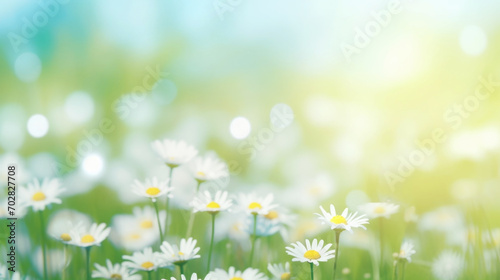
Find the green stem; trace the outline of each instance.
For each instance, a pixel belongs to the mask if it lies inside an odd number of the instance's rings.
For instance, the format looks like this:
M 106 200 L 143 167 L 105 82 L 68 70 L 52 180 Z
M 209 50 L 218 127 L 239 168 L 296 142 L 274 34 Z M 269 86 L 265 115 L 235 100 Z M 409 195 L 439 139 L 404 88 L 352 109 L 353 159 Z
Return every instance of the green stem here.
M 66 280 L 66 274 L 68 263 L 68 245 L 66 244 L 64 244 L 64 266 L 62 270 L 62 280 Z
M 160 238 L 160 247 L 163 242 L 164 239 L 163 238 L 162 225 L 161 227 L 160 219 L 159 215 L 158 204 L 156 200 L 157 199 L 153 199 L 152 201 L 156 212 L 157 221 L 159 230 Z
M 314 280 L 313 265 L 312 261 L 310 264 L 311 276 L 311 280 Z
M 215 220 L 216 213 L 212 213 L 212 227 L 211 238 L 209 250 L 208 260 L 207 269 L 207 274 L 210 270 L 210 268 L 211 262 L 212 254 L 214 239 Z
M 180 270 L 180 275 L 184 275 L 184 264 L 180 264 L 179 266 Z
M 393 275 L 392 280 L 396 280 L 397 278 L 397 267 L 399 263 L 400 262 L 396 260 L 394 263 L 393 270 Z
M 249 267 L 253 266 L 252 265 L 255 248 L 255 242 L 257 238 L 256 232 L 257 226 L 257 214 L 253 214 L 254 218 L 253 221 L 254 221 L 253 225 L 253 229 L 251 249 L 249 264 Z
M 191 237 L 193 226 L 194 226 L 195 214 L 193 211 L 191 211 L 189 220 L 188 225 L 187 233 L 186 234 L 186 238 L 187 238 Z M 203 181 L 197 180 L 197 184 L 195 196 L 198 194 L 200 186 L 202 182 Z
M 153 271 L 147 271 L 148 276 L 148 280 L 152 280 L 152 274 L 151 276 L 152 272 Z
M 90 268 L 90 254 L 91 246 L 89 246 L 85 248 L 86 252 L 86 268 L 87 276 L 87 280 L 89 280 L 91 279 Z
M 383 219 L 381 216 L 379 219 L 379 233 L 380 251 L 380 279 L 385 279 L 385 275 L 384 256 L 384 246 L 383 223 Z
M 406 262 L 407 261 L 403 260 L 402 267 L 401 280 L 404 280 L 405 276 L 405 272 Z
M 335 280 L 336 276 L 337 266 L 339 250 L 339 245 L 340 235 L 342 231 L 343 230 L 335 230 L 335 238 L 336 242 L 335 257 L 334 263 L 333 276 L 333 280 Z
M 41 227 L 41 243 L 43 259 L 43 270 L 44 280 L 48 280 L 47 264 L 46 245 L 46 238 L 45 234 L 46 230 L 44 221 L 43 212 L 41 211 L 39 211 L 39 215 Z
M 166 200 L 166 210 L 165 227 L 165 233 L 167 236 L 169 228 L 169 222 L 168 224 L 169 218 L 169 213 L 170 215 L 169 206 L 170 199 L 169 195 L 167 195 Z M 169 166 L 170 170 L 169 171 L 169 175 L 168 188 L 170 188 L 171 187 L 173 170 L 176 167 L 173 167 Z

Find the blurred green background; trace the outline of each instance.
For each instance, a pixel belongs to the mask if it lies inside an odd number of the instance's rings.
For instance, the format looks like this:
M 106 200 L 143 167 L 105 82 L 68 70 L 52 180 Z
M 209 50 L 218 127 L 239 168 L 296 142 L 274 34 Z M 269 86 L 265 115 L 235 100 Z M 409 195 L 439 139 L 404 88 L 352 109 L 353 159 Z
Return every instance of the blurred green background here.
M 149 142 L 164 137 L 186 140 L 204 153 L 213 150 L 232 167 L 229 191 L 274 188 L 281 191 L 307 184 L 320 174 L 328 174 L 333 182 L 325 203 L 354 208 L 367 201 L 391 201 L 402 205 L 398 220 L 390 225 L 394 250 L 398 248 L 406 226 L 402 222 L 405 209 L 414 206 L 418 215 L 445 205 L 458 205 L 467 225 L 473 224 L 484 229 L 500 227 L 499 186 L 500 110 L 500 85 L 498 1 L 437 0 L 348 2 L 316 1 L 169 1 L 15 1 L 1 0 L 0 5 L 0 161 L 3 166 L 16 162 L 22 183 L 35 178 L 60 177 L 68 190 L 62 204 L 51 209 L 71 208 L 90 214 L 96 221 L 109 223 L 113 214 L 130 213 L 133 203 L 145 203 L 128 193 L 132 179 L 163 175 L 167 171 L 151 151 Z M 416 258 L 429 263 L 439 254 L 441 242 L 437 239 L 432 243 L 419 242 Z M 348 251 L 340 266 L 371 273 L 367 260 L 356 258 L 356 251 Z M 429 279 L 430 271 L 424 266 L 408 266 L 407 279 Z M 298 224 L 311 218 L 321 204 L 294 208 L 300 215 Z M 36 244 L 36 220 L 27 215 L 25 228 Z M 100 250 L 112 251 L 117 262 L 121 253 L 105 242 Z M 431 140 L 437 128 L 441 141 Z M 97 254 L 95 259 L 102 264 L 105 257 Z M 247 122 L 231 122 L 242 116 Z M 24 267 L 29 266 L 28 256 L 24 256 Z M 347 259 L 357 260 L 362 264 L 350 264 Z M 7 172 L 1 171 L 2 185 Z M 283 248 L 279 256 L 286 260 Z M 200 223 L 199 231 L 208 230 Z

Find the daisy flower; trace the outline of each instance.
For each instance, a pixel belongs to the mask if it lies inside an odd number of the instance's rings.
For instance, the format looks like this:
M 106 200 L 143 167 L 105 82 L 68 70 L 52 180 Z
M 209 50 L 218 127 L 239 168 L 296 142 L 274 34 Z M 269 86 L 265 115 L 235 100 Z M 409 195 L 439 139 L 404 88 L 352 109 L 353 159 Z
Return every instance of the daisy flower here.
M 290 262 L 286 262 L 285 265 L 281 264 L 273 264 L 269 263 L 267 269 L 268 267 L 269 272 L 273 275 L 274 279 L 279 280 L 290 280 L 291 278 Z
M 197 183 L 202 183 L 206 181 L 210 181 L 229 176 L 228 167 L 224 162 L 217 158 L 208 156 L 203 158 L 199 157 L 195 159 L 190 169 L 192 173 L 194 178 L 199 182 Z
M 330 259 L 334 258 L 335 250 L 329 250 L 332 245 L 331 243 L 324 245 L 324 241 L 322 240 L 318 242 L 315 238 L 312 243 L 306 238 L 306 247 L 300 242 L 290 244 L 294 247 L 286 247 L 286 253 L 294 257 L 292 261 L 308 262 L 319 266 L 319 262 L 325 262 Z
M 127 255 L 122 258 L 126 260 L 122 265 L 127 268 L 136 270 L 147 271 L 152 271 L 157 269 L 157 268 L 165 265 L 165 262 L 161 258 L 161 254 L 157 252 L 153 252 L 152 247 L 148 247 L 143 250 L 144 251 L 134 252 L 131 256 Z
M 164 141 L 156 140 L 151 144 L 153 149 L 162 159 L 168 167 L 174 168 L 189 161 L 195 157 L 199 152 L 192 146 L 183 141 L 178 141 L 167 139 L 162 140 Z
M 405 241 L 401 246 L 399 253 L 395 253 L 397 254 L 397 259 L 405 261 L 411 262 L 411 256 L 417 252 L 414 249 L 414 245 L 413 243 L 409 241 Z
M 87 247 L 97 245 L 95 246 L 100 246 L 101 242 L 105 240 L 108 236 L 111 230 L 110 228 L 106 228 L 106 224 L 102 223 L 98 225 L 97 223 L 93 223 L 89 228 L 74 229 L 69 233 L 70 241 L 67 243 L 69 244 L 81 247 Z
M 221 211 L 228 210 L 232 204 L 232 200 L 228 198 L 228 192 L 224 191 L 217 191 L 213 198 L 209 191 L 205 191 L 197 197 L 195 197 L 191 204 L 194 212 L 205 212 L 215 214 Z
M 189 238 L 188 240 L 184 239 L 181 239 L 180 246 L 172 245 L 165 240 L 160 247 L 160 248 L 163 253 L 161 257 L 168 262 L 178 265 L 184 265 L 187 261 L 201 257 L 197 254 L 201 248 L 195 247 L 197 242 L 194 238 Z
M 95 265 L 96 270 L 92 271 L 92 278 L 102 278 L 114 280 L 141 280 L 142 276 L 130 274 L 127 267 L 121 264 L 113 264 L 108 258 L 106 261 L 106 267 L 96 264 Z
M 260 197 L 253 193 L 249 194 L 240 194 L 239 199 L 239 205 L 246 213 L 254 215 L 268 215 L 269 211 L 277 207 L 277 205 L 272 203 L 274 198 L 272 194 L 268 194 L 268 195 L 264 197 Z
M 257 269 L 253 268 L 248 268 L 243 271 L 238 271 L 233 267 L 231 267 L 226 271 L 222 269 L 215 269 L 215 271 L 209 274 L 212 278 L 210 279 L 225 280 L 237 280 L 235 279 L 242 280 L 268 280 L 268 277 L 266 276 Z
M 61 188 L 61 185 L 58 179 L 50 179 L 46 178 L 41 182 L 35 179 L 32 183 L 28 183 L 27 187 L 20 187 L 20 206 L 25 207 L 31 206 L 34 211 L 43 211 L 47 205 L 48 206 L 53 203 L 60 204 L 61 200 L 58 198 L 59 194 L 63 192 L 65 188 Z
M 154 200 L 159 197 L 165 195 L 171 197 L 172 188 L 168 186 L 169 178 L 163 181 L 159 181 L 155 176 L 151 179 L 146 179 L 144 184 L 137 180 L 135 180 L 132 186 L 132 192 L 137 195 L 150 198 Z
M 451 251 L 443 251 L 436 260 L 435 259 L 432 265 L 432 272 L 434 276 L 438 279 L 443 280 L 453 280 L 457 279 L 461 276 L 465 263 L 464 258 L 460 255 Z
M 202 280 L 200 277 L 199 279 L 196 273 L 193 273 L 189 279 L 187 278 L 185 277 L 187 276 L 181 275 L 181 278 L 179 278 L 171 277 L 171 280 L 178 280 L 176 279 L 183 280 Z M 206 280 L 210 280 L 212 279 L 210 275 L 208 275 L 203 279 Z M 167 279 L 163 279 L 161 280 L 165 280 Z M 214 279 L 212 280 L 216 280 L 218 279 Z
M 258 237 L 262 237 L 274 235 L 276 233 L 280 230 L 280 225 L 278 221 L 265 218 L 262 216 L 257 216 L 257 219 L 251 216 L 246 216 L 246 223 L 244 223 L 243 230 L 251 235 L 254 234 L 253 229 L 254 231 L 254 225 L 255 219 L 257 223 L 255 228 L 255 235 Z
M 73 210 L 69 210 L 61 210 L 57 212 L 50 218 L 47 229 L 48 233 L 51 237 L 64 243 L 68 243 L 71 239 L 70 232 L 73 230 L 77 230 L 80 228 L 88 228 L 92 223 L 91 218 L 87 215 Z
M 388 219 L 390 216 L 398 212 L 399 208 L 399 205 L 389 203 L 379 202 L 377 203 L 368 203 L 363 205 L 359 207 L 359 210 L 365 214 L 370 218 L 376 218 L 383 217 Z
M 362 226 L 365 224 L 368 224 L 368 219 L 363 216 L 365 215 L 357 216 L 357 212 L 353 213 L 348 213 L 348 207 L 343 211 L 341 215 L 337 215 L 335 208 L 332 203 L 330 206 L 330 212 L 325 211 L 321 205 L 320 208 L 323 214 L 315 213 L 319 218 L 323 224 L 326 224 L 330 226 L 332 230 L 336 230 L 341 231 L 346 230 L 352 233 L 352 228 L 360 227 L 366 230 L 366 227 Z

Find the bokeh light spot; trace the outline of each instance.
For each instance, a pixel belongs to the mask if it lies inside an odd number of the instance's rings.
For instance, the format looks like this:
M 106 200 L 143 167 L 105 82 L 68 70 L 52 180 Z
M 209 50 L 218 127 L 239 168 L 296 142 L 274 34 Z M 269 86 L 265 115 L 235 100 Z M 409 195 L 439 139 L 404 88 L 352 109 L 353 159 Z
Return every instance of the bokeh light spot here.
M 47 133 L 49 128 L 49 123 L 46 117 L 40 114 L 35 114 L 28 119 L 27 126 L 28 133 L 32 136 L 36 138 L 44 137 Z
M 90 154 L 83 159 L 82 166 L 83 171 L 87 174 L 91 176 L 96 176 L 100 174 L 103 171 L 104 167 L 104 160 L 102 156 L 98 154 Z
M 487 46 L 487 37 L 484 31 L 480 27 L 476 26 L 468 26 L 463 29 L 460 35 L 460 45 L 463 51 L 467 54 L 474 56 L 476 56 L 484 52 Z
M 27 52 L 22 54 L 17 58 L 15 62 L 14 69 L 16 75 L 20 80 L 24 82 L 29 83 L 33 82 L 37 80 L 41 72 L 42 67 L 41 62 L 39 58 L 35 53 Z
M 230 132 L 233 137 L 237 139 L 242 139 L 247 138 L 251 131 L 251 125 L 249 121 L 249 120 L 243 117 L 236 117 L 231 121 L 230 126 Z
M 92 98 L 88 93 L 79 91 L 71 94 L 65 99 L 64 109 L 66 113 L 70 120 L 76 123 L 83 123 L 91 119 L 94 113 L 94 102 Z

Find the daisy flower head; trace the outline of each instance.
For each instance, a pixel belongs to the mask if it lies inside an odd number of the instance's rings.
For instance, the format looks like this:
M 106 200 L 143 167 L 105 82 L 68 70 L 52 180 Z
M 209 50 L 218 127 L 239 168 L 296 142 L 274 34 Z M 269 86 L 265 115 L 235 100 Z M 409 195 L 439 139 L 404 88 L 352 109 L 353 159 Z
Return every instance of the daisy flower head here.
M 409 241 L 405 241 L 401 246 L 399 253 L 396 253 L 395 255 L 398 260 L 401 260 L 411 262 L 411 256 L 417 252 L 414 249 L 414 245 L 413 243 Z
M 176 279 L 183 280 L 201 280 L 203 279 L 197 277 L 199 276 L 195 273 L 193 273 L 190 278 L 185 278 L 187 277 L 183 275 L 182 274 L 180 278 L 171 277 L 170 279 L 173 280 L 178 280 Z M 212 275 L 208 275 L 202 280 L 216 280 L 218 279 L 212 279 L 211 276 Z M 164 280 L 168 280 L 166 279 L 161 279 Z
M 243 271 L 236 271 L 235 267 L 231 267 L 226 271 L 219 268 L 209 274 L 212 278 L 210 279 L 217 280 L 268 280 L 268 277 L 261 272 L 257 269 L 253 268 L 248 268 Z
M 332 245 L 331 243 L 324 245 L 323 239 L 318 242 L 315 238 L 312 243 L 306 238 L 306 244 L 305 246 L 300 242 L 290 244 L 294 247 L 286 247 L 287 254 L 294 257 L 291 261 L 309 262 L 319 266 L 319 262 L 325 262 L 330 259 L 334 258 L 335 250 L 329 250 Z
M 153 149 L 162 159 L 168 167 L 174 168 L 187 162 L 194 158 L 199 152 L 192 146 L 183 141 L 178 141 L 167 139 L 161 140 L 163 141 L 157 140 L 151 144 Z
M 19 197 L 21 207 L 32 207 L 34 211 L 43 211 L 47 205 L 48 206 L 53 203 L 60 204 L 62 200 L 57 197 L 66 189 L 62 188 L 61 187 L 60 181 L 57 179 L 50 179 L 46 178 L 41 182 L 35 179 L 34 179 L 32 183 L 28 183 L 26 187 L 21 187 L 20 190 L 20 199 Z
M 64 209 L 66 210 L 61 210 L 52 215 L 49 221 L 47 229 L 49 236 L 64 243 L 68 243 L 71 239 L 70 232 L 73 230 L 77 230 L 81 228 L 88 228 L 91 226 L 92 222 L 91 218 L 87 215 L 74 210 Z
M 186 239 L 181 239 L 180 246 L 178 246 L 175 244 L 172 245 L 165 240 L 160 247 L 162 252 L 161 256 L 166 262 L 181 265 L 192 259 L 200 258 L 199 252 L 200 248 L 196 246 L 197 240 L 192 238 Z
M 315 213 L 319 218 L 323 224 L 326 224 L 330 226 L 332 230 L 342 231 L 347 230 L 352 233 L 352 228 L 360 227 L 366 230 L 366 227 L 362 226 L 365 224 L 368 224 L 368 219 L 363 215 L 358 216 L 357 212 L 349 213 L 347 208 L 341 213 L 343 214 L 338 215 L 333 204 L 330 204 L 330 212 L 325 211 L 321 205 L 320 208 L 323 214 Z
M 97 269 L 92 272 L 92 278 L 102 278 L 114 280 L 142 280 L 141 276 L 129 273 L 129 269 L 124 265 L 120 264 L 113 264 L 108 258 L 106 261 L 106 266 L 102 266 L 96 263 L 94 267 Z
M 249 194 L 240 194 L 239 199 L 239 205 L 242 209 L 244 211 L 248 214 L 257 215 L 268 215 L 269 211 L 277 207 L 277 205 L 273 203 L 274 197 L 271 193 L 264 197 L 258 196 L 253 193 Z
M 160 181 L 155 177 L 150 179 L 146 179 L 144 183 L 137 180 L 135 180 L 132 186 L 132 192 L 139 196 L 147 197 L 153 200 L 161 196 L 166 195 L 171 197 L 171 193 L 173 189 L 172 187 L 168 187 L 168 183 L 169 179 L 164 180 Z
M 256 233 L 255 231 L 256 236 L 262 237 L 274 235 L 276 233 L 280 230 L 280 225 L 278 221 L 276 220 L 272 220 L 268 219 L 263 216 L 257 216 Z M 246 219 L 246 223 L 243 224 L 243 230 L 250 235 L 254 234 L 253 233 L 254 225 L 254 217 L 252 216 L 247 216 Z
M 224 191 L 217 191 L 213 197 L 208 191 L 204 191 L 204 192 L 197 196 L 191 203 L 194 212 L 205 212 L 213 214 L 217 214 L 221 211 L 225 211 L 229 209 L 232 205 L 232 200 L 228 198 L 228 192 Z
M 399 205 L 394 204 L 390 203 L 379 202 L 375 203 L 367 203 L 359 207 L 360 212 L 364 213 L 365 214 L 370 218 L 372 219 L 382 217 L 389 219 L 388 218 L 399 211 Z
M 229 176 L 229 172 L 226 163 L 217 158 L 210 156 L 205 157 L 201 157 L 195 158 L 191 167 L 190 168 L 194 178 L 201 183 L 207 181 L 217 180 L 218 179 Z
M 126 260 L 123 264 L 126 268 L 131 269 L 145 271 L 150 271 L 155 270 L 159 267 L 163 266 L 165 263 L 161 258 L 161 254 L 157 252 L 153 252 L 152 247 L 147 247 L 142 251 L 134 252 L 131 256 L 127 255 L 122 258 Z
M 274 279 L 281 280 L 290 280 L 291 278 L 291 274 L 290 263 L 286 261 L 285 265 L 281 264 L 273 264 L 269 263 L 267 269 L 268 267 L 269 272 L 273 275 Z
M 98 224 L 94 223 L 88 228 L 84 228 L 74 229 L 69 233 L 71 240 L 67 243 L 69 244 L 81 247 L 100 246 L 101 242 L 105 240 L 108 236 L 111 230 L 110 228 L 107 228 L 105 223 Z
M 434 276 L 438 279 L 443 280 L 453 280 L 457 279 L 461 276 L 465 263 L 463 256 L 462 256 L 457 253 L 450 251 L 444 251 L 439 255 L 437 259 L 435 259 L 432 265 L 432 272 Z

